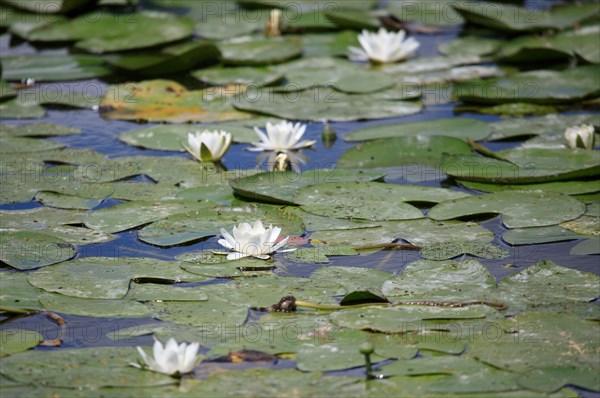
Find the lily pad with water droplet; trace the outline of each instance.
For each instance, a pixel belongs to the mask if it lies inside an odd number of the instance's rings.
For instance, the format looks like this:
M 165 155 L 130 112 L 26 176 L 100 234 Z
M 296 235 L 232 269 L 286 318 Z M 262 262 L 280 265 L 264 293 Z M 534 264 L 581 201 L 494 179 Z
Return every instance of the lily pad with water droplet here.
M 443 220 L 488 213 L 502 214 L 503 223 L 509 228 L 520 228 L 555 225 L 565 221 L 573 220 L 585 212 L 585 205 L 580 201 L 567 195 L 553 192 L 537 191 L 506 191 L 446 201 L 434 206 L 428 213 L 428 217 L 437 220 Z
M 410 166 L 422 167 L 426 166 L 439 167 L 442 159 L 442 154 L 448 153 L 455 154 L 467 154 L 471 152 L 471 148 L 464 140 L 452 137 L 436 136 L 426 136 L 414 135 L 374 140 L 359 144 L 342 154 L 337 163 L 340 168 L 368 168 Z
M 105 257 L 87 257 L 66 262 L 39 271 L 28 275 L 28 280 L 31 284 L 48 292 L 57 293 L 67 296 L 98 299 L 119 299 L 125 297 L 129 289 L 131 280 L 147 280 L 167 282 L 190 282 L 203 280 L 206 278 L 186 272 L 179 267 L 180 262 L 169 262 L 151 258 Z
M 34 269 L 58 263 L 74 257 L 76 251 L 73 245 L 61 239 L 43 233 L 30 231 L 4 231 L 0 233 L 0 260 L 10 266 L 22 270 L 27 270 Z
M 451 137 L 476 140 L 477 141 L 482 140 L 489 136 L 491 130 L 487 123 L 475 119 L 459 118 L 451 118 L 420 122 L 395 124 L 370 127 L 355 130 L 348 134 L 343 138 L 347 141 L 361 141 L 404 136 L 414 136 L 419 135 L 423 136 L 440 135 Z

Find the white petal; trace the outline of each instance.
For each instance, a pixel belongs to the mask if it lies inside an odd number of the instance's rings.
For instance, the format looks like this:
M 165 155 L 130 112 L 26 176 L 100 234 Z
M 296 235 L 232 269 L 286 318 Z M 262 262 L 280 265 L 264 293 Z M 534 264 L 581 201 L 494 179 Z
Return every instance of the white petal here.
M 239 253 L 241 252 L 234 252 L 236 253 L 231 253 L 227 255 L 227 260 L 237 260 L 249 256 L 249 254 Z

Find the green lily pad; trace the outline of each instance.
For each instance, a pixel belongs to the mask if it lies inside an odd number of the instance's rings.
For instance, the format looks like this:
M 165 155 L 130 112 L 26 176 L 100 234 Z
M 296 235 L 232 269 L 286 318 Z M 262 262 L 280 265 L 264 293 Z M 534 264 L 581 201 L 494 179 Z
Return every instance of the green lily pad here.
M 117 238 L 117 236 L 96 231 L 87 228 L 75 226 L 64 225 L 62 226 L 47 227 L 43 228 L 43 233 L 65 241 L 73 245 L 86 245 L 111 241 Z M 85 252 L 86 248 L 79 250 Z
M 357 64 L 345 59 L 335 58 L 328 56 L 321 56 L 319 57 L 303 58 L 290 62 L 274 66 L 273 69 L 284 75 L 287 81 L 287 84 L 274 88 L 273 91 L 289 91 L 293 92 L 318 87 L 328 87 L 336 84 L 338 80 L 348 75 L 364 72 L 364 68 Z M 288 94 L 290 100 L 297 98 L 297 95 Z
M 536 244 L 541 243 L 557 242 L 582 238 L 581 235 L 575 233 L 557 226 L 549 226 L 545 227 L 521 228 L 510 230 L 502 234 L 502 239 L 512 245 Z
M 345 9 L 341 8 L 326 12 L 325 15 L 328 19 L 341 29 L 351 29 L 355 30 L 368 29 L 370 30 L 379 28 L 381 24 L 380 20 L 372 13 L 363 10 Z
M 447 301 L 468 301 L 481 299 L 481 292 L 495 287 L 495 279 L 481 263 L 473 259 L 465 261 L 443 261 L 421 260 L 409 264 L 401 274 L 394 276 L 383 283 L 382 290 L 386 297 L 400 298 L 404 300 L 417 300 L 421 299 Z
M 459 180 L 459 183 L 467 188 L 487 192 L 513 191 L 516 190 L 540 190 L 552 192 L 559 192 L 570 195 L 579 195 L 589 193 L 594 193 L 599 191 L 597 181 L 583 181 L 585 180 L 552 182 L 547 183 L 529 184 L 510 185 L 506 184 L 494 184 L 478 182 L 466 181 Z
M 110 69 L 104 66 L 102 58 L 91 55 L 66 55 L 30 54 L 28 55 L 21 55 L 2 57 L 3 73 L 3 78 L 12 81 L 20 81 L 23 79 L 32 78 L 38 81 L 56 81 L 77 80 L 102 77 L 110 73 Z
M 190 122 L 215 122 L 250 118 L 247 114 L 236 111 L 230 106 L 228 97 L 233 94 L 222 92 L 220 96 L 218 91 L 210 90 L 189 91 L 184 87 L 176 82 L 163 80 L 153 80 L 136 83 L 127 83 L 107 87 L 99 109 L 103 116 L 109 119 L 140 120 L 177 123 Z
M 209 333 L 225 333 L 225 328 L 244 324 L 248 314 L 248 309 L 246 305 L 241 303 L 233 303 L 229 300 L 218 297 L 210 297 L 209 301 L 193 302 L 174 301 L 170 302 L 150 302 L 146 305 L 154 311 L 156 318 L 165 321 L 175 322 L 179 324 L 200 327 Z
M 268 67 L 240 67 L 230 68 L 219 66 L 213 68 L 203 69 L 192 72 L 192 76 L 201 81 L 210 84 L 216 85 L 241 84 L 253 86 L 264 86 L 272 84 L 284 78 L 282 74 Z
M 509 103 L 515 102 L 548 104 L 561 103 L 569 103 L 575 101 L 580 101 L 586 98 L 597 96 L 600 91 L 600 82 L 599 67 L 595 65 L 588 65 L 557 72 L 558 71 L 542 70 L 518 73 L 508 77 L 483 80 L 476 80 L 459 83 L 453 88 L 453 96 L 463 101 L 486 104 Z
M 508 161 L 472 155 L 444 155 L 441 168 L 445 173 L 458 179 L 479 182 L 502 184 L 522 184 L 541 183 L 597 176 L 600 172 L 600 167 L 593 151 L 579 150 L 567 150 L 563 148 L 530 148 L 522 147 L 495 153 Z
M 47 114 L 44 108 L 35 103 L 22 103 L 22 101 L 15 99 L 5 101 L 0 104 L 0 119 L 37 119 L 42 118 Z
M 448 5 L 438 3 L 434 0 L 426 0 L 415 3 L 392 2 L 388 9 L 389 12 L 400 21 L 429 25 L 442 26 L 451 26 L 463 23 L 464 21 L 457 12 Z
M 442 43 L 438 46 L 438 50 L 441 54 L 448 55 L 458 55 L 456 54 L 464 55 L 485 56 L 494 54 L 503 43 L 503 41 L 501 40 L 485 37 L 471 36 L 466 36 Z
M 2 80 L 0 80 L 0 99 L 3 100 L 9 98 L 14 97 L 17 95 L 17 91 L 12 87 L 6 81 Z
M 520 228 L 555 225 L 565 221 L 573 220 L 585 212 L 585 206 L 582 202 L 567 195 L 553 192 L 537 191 L 507 191 L 446 201 L 434 206 L 428 213 L 428 217 L 437 220 L 444 220 L 480 214 L 497 213 L 502 214 L 503 223 L 509 228 Z
M 470 346 L 469 351 L 470 355 L 480 361 L 498 368 L 520 373 L 538 368 L 572 366 L 583 370 L 596 367 L 598 358 L 596 336 L 599 327 L 592 322 L 566 314 L 539 312 L 525 312 L 505 320 L 499 321 L 494 331 L 489 334 L 494 337 L 494 343 L 490 344 L 489 338 L 476 338 Z
M 487 123 L 475 119 L 459 118 L 453 118 L 449 119 L 441 119 L 429 121 L 376 126 L 355 130 L 343 138 L 347 141 L 361 141 L 404 136 L 414 136 L 419 135 L 423 136 L 440 135 L 465 139 L 471 139 L 477 141 L 482 140 L 490 135 L 491 129 Z
M 87 257 L 66 262 L 29 274 L 27 279 L 31 284 L 48 292 L 59 293 L 63 295 L 88 299 L 119 299 L 125 297 L 130 287 L 131 280 L 146 280 L 170 282 L 190 282 L 203 280 L 206 278 L 186 272 L 179 267 L 180 262 L 168 262 L 150 258 L 106 257 Z
M 525 136 L 529 136 L 551 134 L 563 134 L 567 128 L 576 125 L 585 124 L 600 125 L 600 120 L 596 115 L 590 114 L 566 115 L 554 115 L 556 114 L 542 117 L 526 118 L 512 118 L 490 123 L 492 134 L 487 140 L 499 140 Z
M 337 56 L 344 57 L 347 55 L 349 46 L 357 46 L 359 45 L 356 32 L 352 31 L 343 31 L 341 32 L 332 33 L 304 34 L 298 37 L 302 40 L 304 49 L 303 53 L 304 57 L 316 57 Z M 326 22 L 330 22 L 325 19 L 318 21 Z
M 290 204 L 295 205 L 293 195 L 302 188 L 308 186 L 321 183 L 325 183 L 374 181 L 382 179 L 385 174 L 374 172 L 359 172 L 334 169 L 316 169 L 306 171 L 302 173 L 284 172 L 274 172 L 262 173 L 246 177 L 231 180 L 230 184 L 236 194 L 246 198 L 278 204 Z
M 27 11 L 44 14 L 48 14 L 67 13 L 71 11 L 84 6 L 88 2 L 85 0 L 61 0 L 57 1 L 51 0 L 42 0 L 32 4 L 30 1 L 22 0 L 2 0 L 2 2 L 8 5 Z
M 294 202 L 299 203 L 304 211 L 323 216 L 328 216 L 340 218 L 355 218 L 373 220 L 396 220 L 422 218 L 421 211 L 402 202 L 439 202 L 453 198 L 465 197 L 465 194 L 450 190 L 403 185 L 363 182 L 365 183 L 326 183 L 313 185 L 300 189 L 294 196 Z
M 0 260 L 9 265 L 20 270 L 25 270 L 34 269 L 50 265 L 67 260 L 75 256 L 76 251 L 73 245 L 61 239 L 52 236 L 37 232 L 27 231 L 5 231 L 0 233 Z
M 214 44 L 205 42 L 190 41 L 169 46 L 162 49 L 159 53 L 112 55 L 105 58 L 108 63 L 128 73 L 134 73 L 143 76 L 156 76 L 169 74 L 184 73 L 191 69 L 203 64 L 213 63 L 219 59 L 220 55 L 219 51 Z
M 137 362 L 140 354 L 132 347 L 100 347 L 98 348 L 83 348 L 52 351 L 32 351 L 12 356 L 2 359 L 3 373 L 18 382 L 46 386 L 88 389 L 96 389 L 102 387 L 135 387 L 140 385 L 151 386 L 162 386 L 175 383 L 171 377 L 153 372 L 142 371 L 130 366 L 130 362 Z
M 398 306 L 378 307 L 372 306 L 361 308 L 353 308 L 335 312 L 330 315 L 330 319 L 336 324 L 341 327 L 354 329 L 375 331 L 383 333 L 404 333 L 416 330 L 423 330 L 424 324 L 420 321 L 435 320 L 457 320 L 480 319 L 484 318 L 488 315 L 493 315 L 496 311 L 487 307 L 475 306 L 452 308 L 447 307 L 425 306 Z
M 435 382 L 426 388 L 429 391 L 443 393 L 455 393 L 462 394 L 488 392 L 501 392 L 517 390 L 521 387 L 517 383 L 515 374 L 508 372 L 503 372 L 495 369 L 487 368 L 480 372 L 467 375 L 451 376 Z
M 202 250 L 204 251 L 188 253 L 175 257 L 179 260 L 184 262 L 181 266 L 184 270 L 194 274 L 216 278 L 225 278 L 242 277 L 246 275 L 247 270 L 251 270 L 255 272 L 264 271 L 269 271 L 277 267 L 278 263 L 271 261 L 267 261 L 248 257 L 237 260 L 227 260 L 225 256 L 213 253 L 211 250 Z
M 245 37 L 234 40 L 219 43 L 218 47 L 221 53 L 221 59 L 223 63 L 233 65 L 265 65 L 281 63 L 297 57 L 301 55 L 303 49 L 300 41 L 283 38 L 253 38 Z
M 311 243 L 320 243 L 341 247 L 353 247 L 368 246 L 391 243 L 397 238 L 396 234 L 386 228 L 378 227 L 371 227 L 369 228 L 359 228 L 339 230 L 320 230 L 310 235 Z
M 185 213 L 194 210 L 198 210 L 211 204 L 193 201 L 166 201 L 162 202 L 140 201 L 133 201 L 114 206 L 103 208 L 93 212 L 84 218 L 84 223 L 87 227 L 98 231 L 112 233 L 124 231 L 133 228 L 159 220 L 175 214 Z
M 88 210 L 97 206 L 104 201 L 102 199 L 86 198 L 73 195 L 68 195 L 47 191 L 40 191 L 35 196 L 35 200 L 47 206 L 68 209 L 73 209 Z
M 487 2 L 473 4 L 469 3 L 458 3 L 451 5 L 464 19 L 470 23 L 492 29 L 510 32 L 516 32 L 539 31 L 547 29 L 564 29 L 575 24 L 580 21 L 597 15 L 600 10 L 596 4 L 582 4 L 577 7 L 569 7 L 565 6 L 552 8 L 548 11 L 542 10 L 531 10 L 513 5 Z
M 27 331 L 20 329 L 11 329 L 7 328 L 0 331 L 0 358 L 10 355 L 16 354 L 27 350 L 30 348 L 35 347 L 38 343 L 44 339 L 44 337 L 35 331 Z
M 575 386 L 589 390 L 596 391 L 600 391 L 600 380 L 597 367 L 584 368 L 570 367 L 547 367 L 549 368 L 534 369 L 520 376 L 517 381 L 522 387 L 536 391 L 550 393 L 559 390 L 564 386 L 568 385 Z
M 420 357 L 407 361 L 396 361 L 381 367 L 383 374 L 387 376 L 412 376 L 435 375 L 463 375 L 474 374 L 483 371 L 489 367 L 473 359 L 462 356 L 435 356 L 433 357 Z
M 4 136 L 19 137 L 44 137 L 59 136 L 74 135 L 82 133 L 80 129 L 66 126 L 48 123 L 33 123 L 35 124 L 16 125 L 2 124 L 0 128 L 0 135 Z
M 42 207 L 26 210 L 0 210 L 0 219 L 2 222 L 2 227 L 8 229 L 38 229 L 43 230 L 52 227 L 73 224 L 81 224 L 86 213 L 81 211 Z
M 43 152 L 63 148 L 65 145 L 48 140 L 24 137 L 5 137 L 0 137 L 0 153 L 16 153 L 39 152 Z
M 515 308 L 519 308 L 528 305 L 535 304 L 571 302 L 587 302 L 597 297 L 600 280 L 597 275 L 563 267 L 550 261 L 543 261 L 526 268 L 502 280 L 498 285 L 497 295 L 499 299 Z
M 181 143 L 187 143 L 187 135 L 196 131 L 203 131 L 205 128 L 211 131 L 216 130 L 224 130 L 232 134 L 234 142 L 251 143 L 257 141 L 257 135 L 253 130 L 247 127 L 230 126 L 225 124 L 207 125 L 192 125 L 160 125 L 140 128 L 124 133 L 119 136 L 119 140 L 124 142 L 130 145 L 150 149 L 169 151 L 184 151 Z
M 203 38 L 215 40 L 224 40 L 249 35 L 263 30 L 268 18 L 268 13 L 258 12 L 254 13 L 247 10 L 241 12 L 234 10 L 234 6 L 226 5 L 227 11 L 219 15 L 208 13 L 208 7 L 203 4 L 204 8 L 198 13 L 191 13 L 187 16 L 194 18 L 198 18 L 195 25 L 195 33 Z M 217 11 L 221 7 L 215 7 Z
M 595 63 L 600 62 L 597 52 L 595 44 L 599 32 L 597 26 L 578 29 L 573 31 L 563 32 L 553 36 L 524 36 L 514 39 L 503 45 L 497 55 L 497 59 L 501 62 L 516 63 L 539 62 L 557 62 L 574 57 L 577 53 L 590 62 Z
M 309 213 L 304 211 L 300 208 L 287 207 L 288 211 L 300 217 L 304 221 L 305 229 L 308 231 L 333 230 L 339 230 L 361 228 L 377 227 L 381 225 L 381 223 L 377 222 L 361 220 L 347 220 L 330 217 L 321 216 Z
M 76 41 L 75 47 L 88 52 L 101 53 L 145 48 L 168 43 L 188 37 L 193 33 L 193 21 L 187 18 L 175 16 L 171 14 L 155 12 L 144 12 L 132 14 L 113 14 L 105 12 L 98 14 L 86 14 L 65 22 L 58 22 L 43 26 L 32 31 L 27 36 L 27 40 L 48 42 L 65 41 Z
M 519 117 L 520 116 L 553 114 L 557 112 L 557 110 L 554 106 L 548 105 L 543 105 L 517 102 L 517 103 L 502 104 L 486 107 L 473 109 L 474 112 L 490 115 L 511 116 Z
M 32 310 L 41 309 L 40 304 L 37 297 L 44 292 L 40 289 L 33 286 L 27 282 L 27 274 L 16 272 L 2 272 L 0 275 L 0 286 L 2 293 L 0 296 L 0 304 L 3 308 L 32 309 Z
M 320 280 L 334 282 L 340 284 L 344 289 L 344 295 L 348 295 L 355 291 L 362 291 L 367 290 L 380 296 L 382 284 L 392 276 L 387 272 L 377 270 L 368 268 L 352 267 L 335 267 L 328 267 L 320 268 L 311 275 L 311 279 L 316 280 Z
M 127 318 L 152 316 L 153 312 L 144 305 L 134 301 L 122 300 L 112 300 L 70 297 L 58 294 L 45 293 L 39 296 L 40 302 L 44 308 L 49 310 L 73 315 L 93 317 Z
M 582 235 L 595 236 L 600 236 L 600 226 L 598 225 L 599 217 L 593 216 L 584 215 L 579 218 L 575 220 L 562 223 L 561 227 Z
M 234 226 L 242 222 L 252 223 L 260 219 L 267 228 L 269 224 L 282 228 L 281 236 L 300 235 L 304 234 L 304 227 L 301 219 L 281 208 L 263 205 L 259 206 L 248 206 L 217 207 L 202 209 L 197 209 L 189 212 L 175 214 L 160 220 L 140 230 L 137 237 L 144 242 L 160 246 L 170 246 L 189 242 L 220 234 L 222 228 L 229 230 Z
M 363 366 L 365 362 L 364 355 L 360 353 L 358 347 L 369 338 L 367 333 L 361 331 L 353 330 L 345 331 L 339 329 L 335 335 L 335 340 L 330 342 L 326 341 L 321 344 L 307 343 L 300 346 L 297 353 L 296 365 L 299 370 L 306 371 L 328 371 L 346 369 L 354 367 Z M 384 358 L 373 358 L 375 361 L 389 357 L 389 353 L 382 353 Z
M 288 119 L 319 121 L 348 121 L 403 116 L 420 112 L 423 105 L 417 101 L 396 101 L 376 98 L 377 94 L 355 95 L 342 93 L 332 88 L 317 88 L 291 94 L 287 93 L 280 94 L 276 93 L 251 97 L 237 99 L 234 103 L 235 108 L 244 111 L 255 112 Z
M 600 254 L 600 237 L 595 237 L 583 241 L 579 243 L 572 248 L 571 247 L 570 255 L 591 255 Z
M 388 167 L 409 166 L 413 165 L 439 167 L 443 153 L 460 154 L 467 154 L 471 152 L 471 148 L 464 140 L 452 137 L 436 136 L 425 136 L 415 135 L 374 140 L 359 144 L 342 154 L 337 163 L 340 168 L 367 168 Z
M 447 260 L 461 255 L 468 254 L 481 258 L 490 259 L 501 259 L 508 256 L 508 252 L 493 244 L 480 242 L 447 242 L 442 243 L 436 243 L 422 248 L 420 253 L 423 258 L 434 260 Z

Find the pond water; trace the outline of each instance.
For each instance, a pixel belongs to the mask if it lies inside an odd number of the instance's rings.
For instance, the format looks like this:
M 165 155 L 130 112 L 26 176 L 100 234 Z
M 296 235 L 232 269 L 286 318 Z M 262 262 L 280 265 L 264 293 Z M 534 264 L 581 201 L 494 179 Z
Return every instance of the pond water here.
M 150 317 L 86 317 L 58 311 L 67 323 L 67 329 L 62 329 L 44 314 L 18 315 L 1 312 L 1 330 L 17 329 L 39 332 L 45 340 L 62 339 L 61 347 L 33 347 L 34 351 L 58 351 L 64 349 L 91 347 L 152 345 L 153 338 L 149 333 L 141 336 L 127 334 L 141 325 L 158 325 L 163 321 Z M 128 145 L 118 139 L 119 135 L 135 129 L 159 124 L 106 119 L 95 109 L 77 109 L 65 107 L 46 106 L 46 117 L 34 120 L 3 119 L 2 123 L 21 125 L 37 122 L 47 122 L 81 129 L 81 134 L 46 138 L 70 148 L 90 149 L 112 158 L 127 156 L 170 156 L 192 158 L 186 153 L 145 149 Z M 571 255 L 570 250 L 586 238 L 550 243 L 513 246 L 502 240 L 502 234 L 509 230 L 502 222 L 502 216 L 469 218 L 495 234 L 491 244 L 507 252 L 501 259 L 476 258 L 498 282 L 543 260 L 549 260 L 568 268 L 600 275 L 598 255 Z M 303 171 L 315 169 L 335 169 L 339 157 L 358 143 L 343 140 L 348 133 L 366 127 L 427 121 L 458 116 L 490 123 L 504 119 L 499 116 L 459 111 L 459 102 L 434 103 L 426 103 L 422 111 L 412 115 L 365 121 L 331 122 L 330 126 L 338 135 L 333 145 L 325 145 L 321 138 L 323 123 L 309 122 L 304 138 L 316 140 L 316 144 L 303 152 L 309 158 L 301 167 Z M 117 239 L 108 242 L 77 246 L 76 258 L 97 257 L 134 257 L 173 261 L 180 255 L 219 247 L 216 237 L 175 246 L 163 247 L 147 244 L 138 239 L 138 228 L 116 233 Z M 384 250 L 365 256 L 331 256 L 329 264 L 297 263 L 280 254 L 275 255 L 278 266 L 274 271 L 277 276 L 308 277 L 319 268 L 336 267 L 362 267 L 398 275 L 410 264 L 422 258 L 418 251 Z M 483 192 L 466 188 L 444 174 L 434 179 L 416 178 L 414 174 L 425 173 L 423 169 L 411 171 L 398 167 L 389 171 L 387 183 L 440 188 L 477 195 Z M 4 56 L 27 54 L 67 54 L 68 47 L 36 47 L 5 32 L 0 38 L 0 53 Z M 224 157 L 223 164 L 230 171 L 260 168 L 264 171 L 268 165 L 257 163 L 256 153 L 246 150 L 250 145 L 235 143 Z M 282 358 L 277 361 L 239 364 L 207 362 L 202 364 L 195 373 L 195 378 L 204 379 L 217 368 L 242 370 L 253 367 L 292 369 L 296 366 L 294 361 Z M 438 45 L 458 38 L 462 28 L 457 27 L 433 34 L 415 32 L 411 35 L 421 43 L 419 57 L 436 56 Z M 86 90 L 92 88 L 101 92 L 114 83 L 140 79 L 113 76 L 106 80 L 91 79 L 72 82 L 40 83 L 36 86 L 41 89 Z M 492 152 L 519 147 L 525 140 L 485 141 L 479 142 Z M 38 201 L 0 204 L 0 210 L 22 210 L 43 207 Z M 229 279 L 217 278 L 209 280 L 179 283 L 179 287 L 189 288 L 207 285 L 230 283 Z M 178 74 L 161 78 L 179 81 L 190 89 L 201 87 L 198 82 Z M 362 376 L 364 368 L 331 372 L 337 376 Z M 542 10 L 558 2 L 528 1 L 525 6 Z M 595 113 L 567 106 L 560 114 L 567 116 Z M 125 202 L 118 199 L 108 198 L 92 210 L 107 208 Z M 6 263 L 0 266 L 0 276 L 15 272 L 34 273 L 38 270 L 17 271 Z M 265 312 L 251 310 L 248 314 L 249 321 L 259 320 Z M 150 177 L 138 176 L 131 180 L 140 183 L 154 183 Z M 109 338 L 107 334 L 125 330 L 123 338 Z M 452 259 L 464 262 L 473 257 L 467 253 Z M 596 396 L 592 391 L 576 388 L 583 396 Z M 141 2 L 141 9 L 157 8 L 149 2 Z M 483 65 L 495 65 L 491 61 Z

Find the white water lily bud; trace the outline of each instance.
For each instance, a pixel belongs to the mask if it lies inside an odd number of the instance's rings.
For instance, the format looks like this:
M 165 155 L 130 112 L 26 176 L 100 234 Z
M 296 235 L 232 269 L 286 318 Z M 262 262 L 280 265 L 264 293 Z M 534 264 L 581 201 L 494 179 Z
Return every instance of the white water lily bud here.
M 385 28 L 380 28 L 378 32 L 374 33 L 365 30 L 357 37 L 362 48 L 352 47 L 348 48 L 351 54 L 350 58 L 354 60 L 365 61 L 370 61 L 374 63 L 392 63 L 405 60 L 415 55 L 416 51 L 420 46 L 419 42 L 413 38 L 405 39 L 406 33 L 403 29 L 397 32 L 388 32 Z
M 590 125 L 582 124 L 583 125 L 567 128 L 564 135 L 569 148 L 582 148 L 592 150 L 594 146 L 594 127 Z
M 139 368 L 147 369 L 155 372 L 169 375 L 184 374 L 192 372 L 194 368 L 200 360 L 202 356 L 198 355 L 199 343 L 193 343 L 189 344 L 183 343 L 179 344 L 171 337 L 164 346 L 159 340 L 155 341 L 153 348 L 153 357 L 150 357 L 139 345 L 137 349 L 141 356 L 144 364 L 131 363 L 132 366 Z
M 230 133 L 223 131 L 211 131 L 205 130 L 202 132 L 188 133 L 187 145 L 183 145 L 184 148 L 188 153 L 201 162 L 214 162 L 220 160 L 231 146 L 232 140 L 232 136 Z
M 299 123 L 294 124 L 286 121 L 282 121 L 277 124 L 266 123 L 266 134 L 255 126 L 254 130 L 262 141 L 253 143 L 254 147 L 248 149 L 251 151 L 268 151 L 285 152 L 311 146 L 317 142 L 314 140 L 308 140 L 300 141 L 305 132 L 307 125 Z

